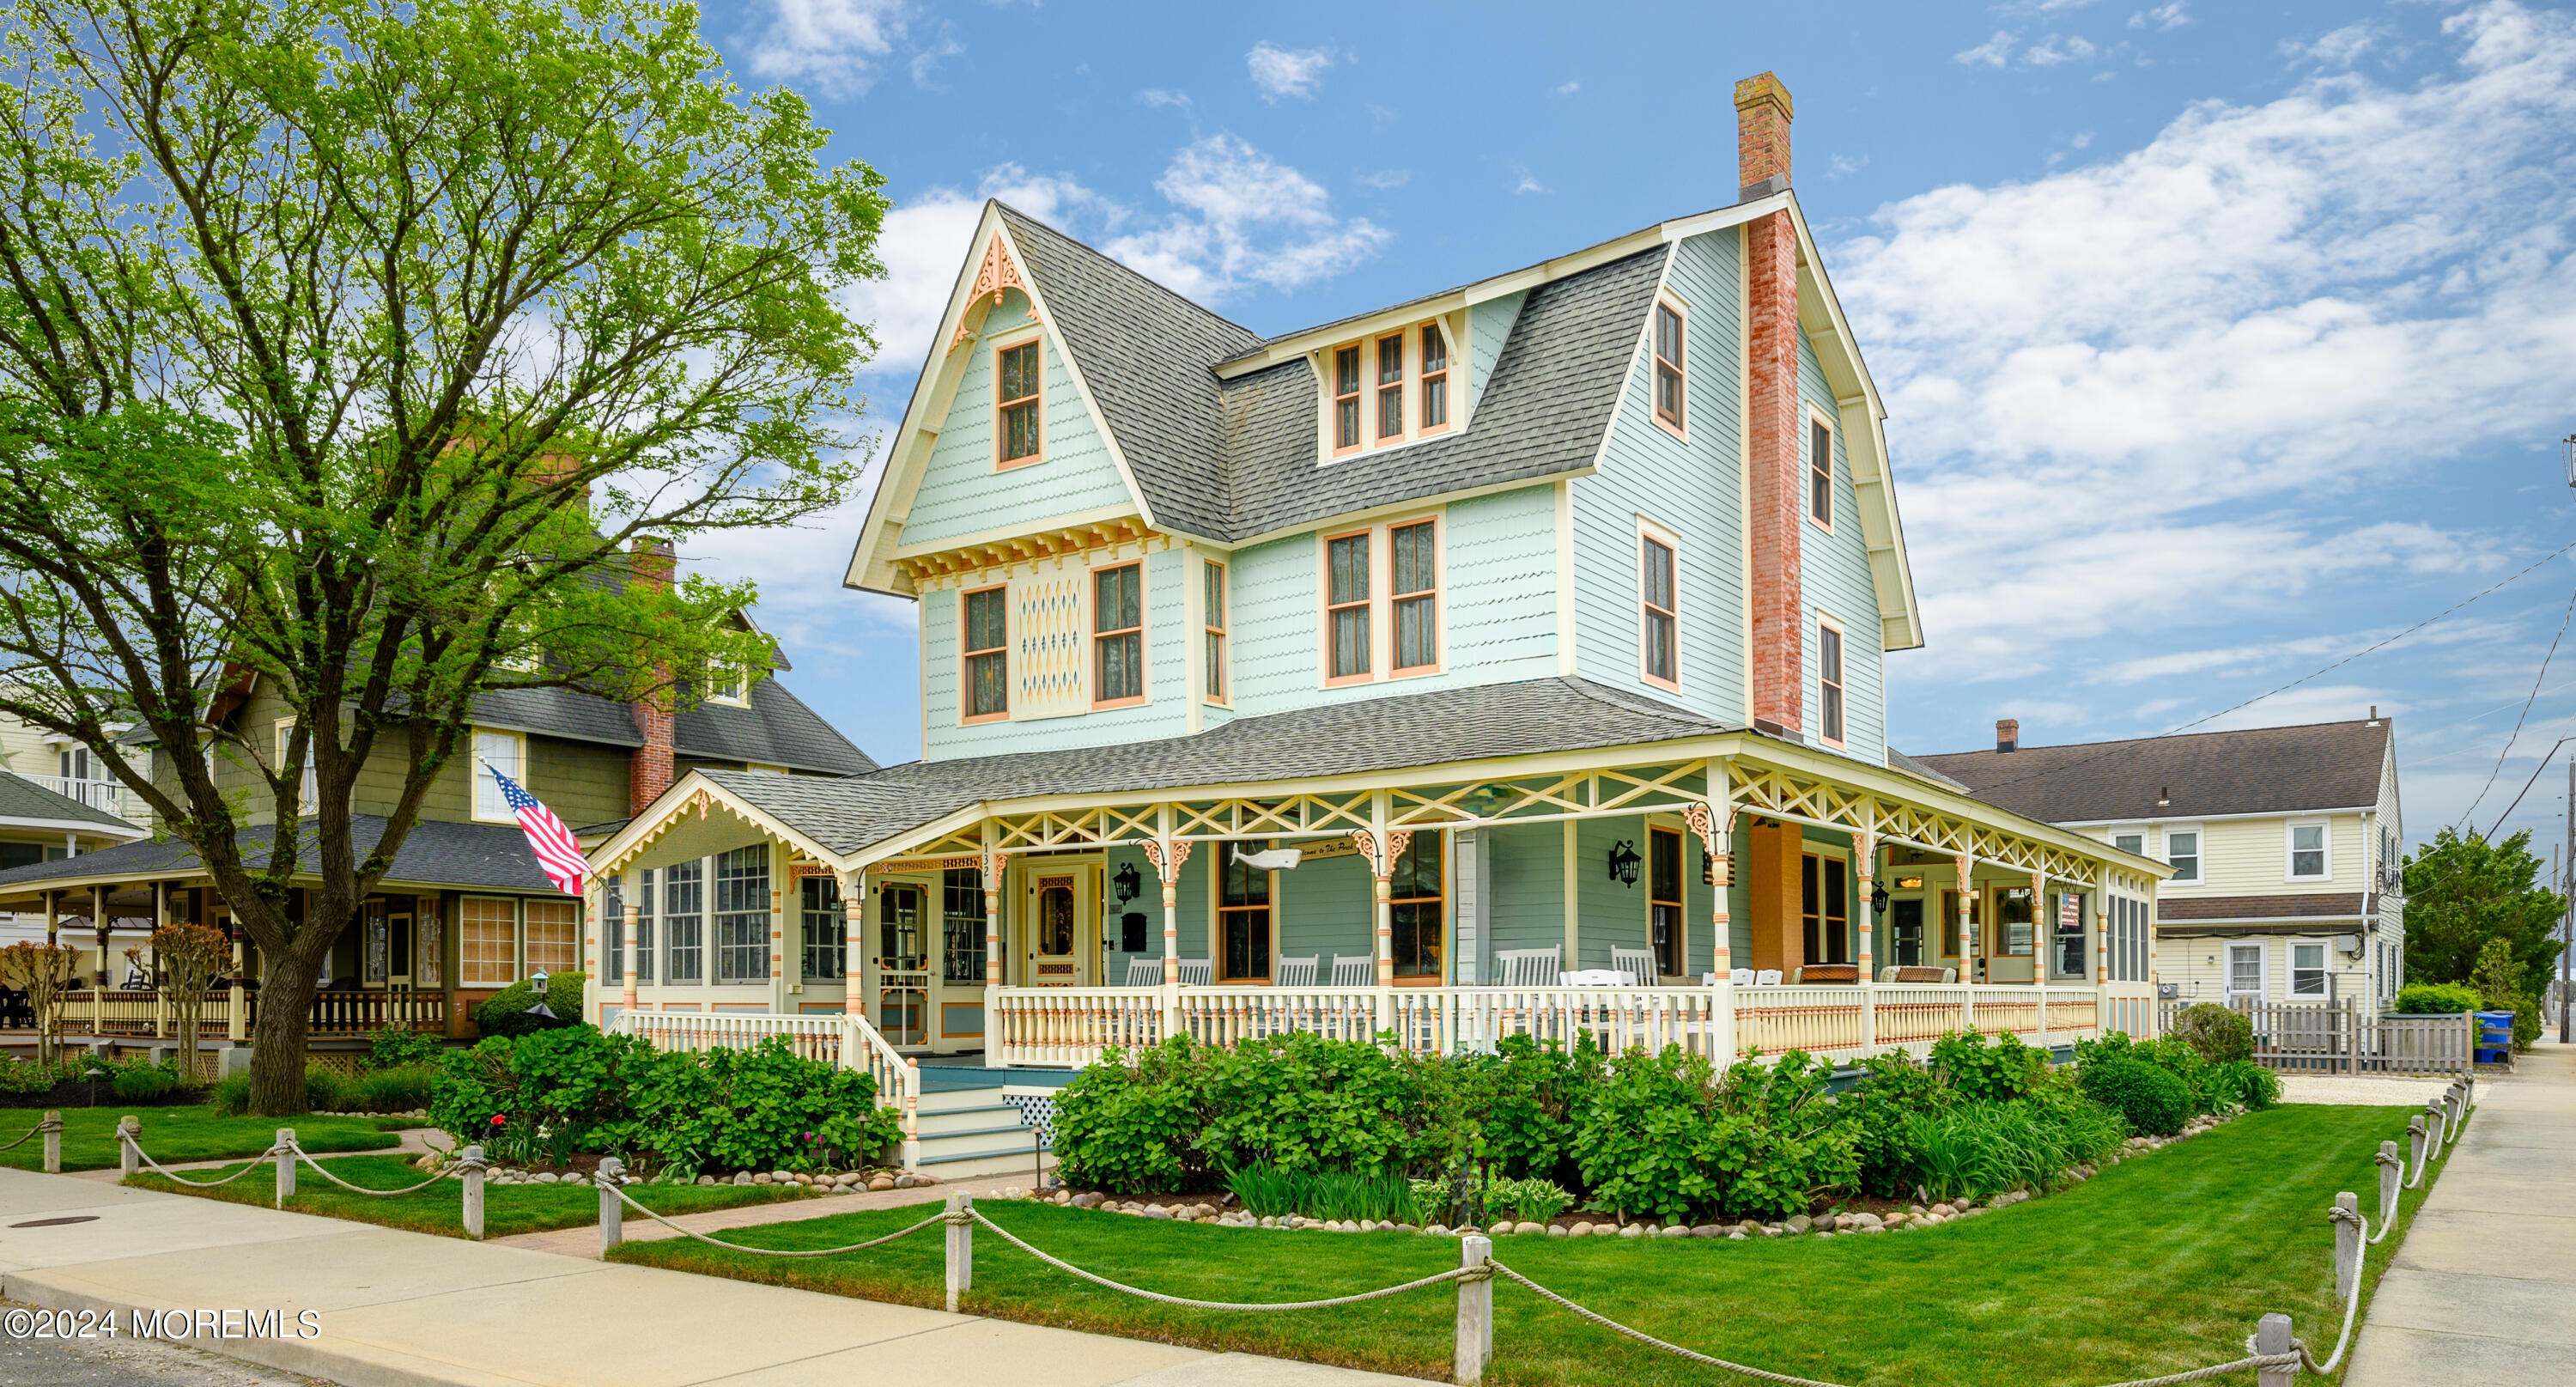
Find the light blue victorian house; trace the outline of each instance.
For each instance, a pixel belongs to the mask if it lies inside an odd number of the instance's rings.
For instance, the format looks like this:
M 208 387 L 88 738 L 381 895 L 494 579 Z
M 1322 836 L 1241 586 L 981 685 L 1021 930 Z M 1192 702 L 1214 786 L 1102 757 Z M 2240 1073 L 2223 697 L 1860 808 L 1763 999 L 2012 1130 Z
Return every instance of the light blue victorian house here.
M 978 1052 L 996 1069 L 1080 1065 L 1105 1048 L 1185 1031 L 1216 1042 L 1298 1026 L 1442 1049 L 1518 1030 L 1699 1046 L 1718 1058 L 1794 1045 L 1838 1057 L 1920 1044 L 1962 1024 L 2052 1041 L 2151 1024 L 2153 860 L 1989 805 L 1885 744 L 1883 659 L 1923 643 L 1875 390 L 1788 184 L 1789 96 L 1768 73 L 1739 85 L 1740 199 L 1507 273 L 1275 338 L 1238 326 L 1008 206 L 987 204 L 848 568 L 849 585 L 919 602 L 922 760 L 844 779 L 696 770 L 593 854 L 618 903 L 593 942 L 596 1016 L 687 1044 L 785 1029 L 920 1091 L 909 1057 Z M 739 955 L 725 982 L 656 985 L 654 951 L 702 939 Z

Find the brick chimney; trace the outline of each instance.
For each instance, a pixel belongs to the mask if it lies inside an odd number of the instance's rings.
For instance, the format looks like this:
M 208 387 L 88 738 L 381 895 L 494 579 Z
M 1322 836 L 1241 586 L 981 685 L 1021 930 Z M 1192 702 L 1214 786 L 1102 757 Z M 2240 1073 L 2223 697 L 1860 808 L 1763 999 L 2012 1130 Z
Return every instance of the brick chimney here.
M 1996 744 L 1995 748 L 1998 753 L 2009 753 L 2017 750 L 2018 742 L 2018 720 L 2006 718 L 1997 720 L 1995 725 L 1996 733 Z
M 634 703 L 631 712 L 644 744 L 634 752 L 630 765 L 630 815 L 638 815 L 670 787 L 675 777 L 675 696 L 670 686 L 672 671 L 665 665 L 656 670 L 660 687 Z M 673 581 L 676 564 L 675 547 L 668 541 L 640 537 L 633 542 L 629 582 L 636 585 L 667 589 Z
M 1748 263 L 1748 379 L 1750 403 L 1746 434 L 1752 514 L 1750 527 L 1753 721 L 1759 727 L 1797 735 L 1803 723 L 1801 530 L 1804 481 L 1798 363 L 1797 239 L 1785 208 L 1745 224 Z M 1739 173 L 1746 199 L 1770 195 L 1788 186 L 1790 95 L 1774 74 L 1766 72 L 1737 83 L 1735 99 L 1739 115 Z

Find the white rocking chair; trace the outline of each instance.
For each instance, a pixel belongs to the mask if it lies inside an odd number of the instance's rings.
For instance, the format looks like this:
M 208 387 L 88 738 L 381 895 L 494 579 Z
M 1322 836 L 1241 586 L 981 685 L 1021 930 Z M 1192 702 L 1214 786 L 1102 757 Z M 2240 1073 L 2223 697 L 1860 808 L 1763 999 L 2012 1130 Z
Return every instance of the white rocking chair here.
M 1729 977 L 1732 986 L 1747 987 L 1755 985 L 1756 971 L 1749 968 L 1735 968 L 1730 970 Z
M 1162 961 L 1160 957 L 1147 957 L 1139 956 L 1128 959 L 1125 985 L 1131 987 L 1144 987 L 1159 986 L 1162 981 Z
M 1764 969 L 1757 972 L 1755 978 L 1755 986 L 1778 986 L 1782 984 L 1783 978 L 1782 971 L 1775 969 Z
M 1182 985 L 1199 986 L 1213 986 L 1213 965 L 1211 959 L 1179 959 L 1178 964 L 1178 980 Z
M 1369 955 L 1345 956 L 1337 954 L 1333 956 L 1331 986 L 1340 988 L 1373 986 L 1375 982 L 1375 958 Z
M 1627 949 L 1614 946 L 1611 951 L 1611 969 L 1627 975 L 1627 985 L 1640 985 L 1651 984 L 1659 980 L 1658 968 L 1652 950 Z
M 1280 957 L 1276 962 L 1273 978 L 1274 986 L 1303 988 L 1316 986 L 1320 955 L 1298 958 Z
M 1553 946 L 1544 949 L 1500 950 L 1495 954 L 1496 985 L 1518 987 L 1559 985 L 1562 969 L 1561 947 Z

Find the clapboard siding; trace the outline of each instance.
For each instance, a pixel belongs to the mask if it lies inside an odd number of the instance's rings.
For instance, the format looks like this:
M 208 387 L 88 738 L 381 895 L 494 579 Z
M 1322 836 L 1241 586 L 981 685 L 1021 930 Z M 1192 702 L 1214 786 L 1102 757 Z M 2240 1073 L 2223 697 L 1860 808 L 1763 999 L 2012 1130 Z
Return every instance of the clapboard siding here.
M 1810 741 L 1816 743 L 1821 729 L 1818 617 L 1832 616 L 1844 633 L 1846 734 L 1842 744 L 1849 754 L 1874 764 L 1884 764 L 1884 685 L 1882 675 L 1882 625 L 1843 432 L 1832 396 L 1811 343 L 1800 334 L 1800 390 L 1805 405 L 1835 423 L 1833 429 L 1833 531 L 1829 533 L 1810 519 L 1802 525 L 1801 562 L 1804 607 L 1803 702 Z
M 1471 416 L 1527 298 L 1527 291 L 1501 296 L 1473 306 L 1470 311 L 1469 408 Z
M 922 595 L 926 759 L 1091 746 L 1180 735 L 1184 732 L 1187 690 L 1181 552 L 1161 550 L 1142 555 L 1145 574 L 1145 641 L 1148 666 L 1147 703 L 1135 706 L 1049 717 L 1018 718 L 963 726 L 958 718 L 962 682 L 960 597 L 954 589 L 937 589 Z M 1019 658 L 1019 631 L 1009 632 L 1013 659 Z M 1103 564 L 1133 561 L 1124 554 Z

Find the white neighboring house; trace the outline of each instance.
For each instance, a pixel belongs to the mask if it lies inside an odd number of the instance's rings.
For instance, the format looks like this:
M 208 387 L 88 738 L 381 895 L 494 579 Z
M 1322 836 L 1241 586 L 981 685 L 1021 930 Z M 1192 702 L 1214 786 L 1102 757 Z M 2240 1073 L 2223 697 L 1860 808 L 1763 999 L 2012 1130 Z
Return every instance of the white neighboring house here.
M 152 826 L 151 810 L 116 779 L 90 747 L 57 733 L 33 727 L 15 718 L 0 716 L 0 766 L 50 791 L 115 816 L 143 829 Z
M 2020 747 L 2016 720 L 1999 720 L 1995 750 L 1919 758 L 1989 802 L 2170 863 L 2175 873 L 2160 886 L 2155 911 L 2155 977 L 2170 997 L 2223 1002 L 2238 997 L 2307 1002 L 2353 997 L 2385 1004 L 2403 983 L 2402 814 L 2391 722 L 2374 709 L 2361 720 L 2049 747 Z
M 37 778 L 0 771 L 0 869 L 15 868 L 87 854 L 149 836 L 149 829 L 61 794 Z M 46 933 L 43 914 L 0 914 L 0 948 L 20 940 L 43 943 Z M 85 923 L 76 926 L 67 918 L 59 920 L 62 943 L 94 947 Z M 95 969 L 95 957 L 84 966 Z

